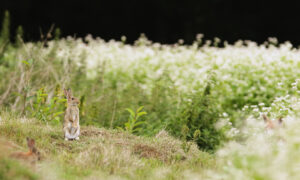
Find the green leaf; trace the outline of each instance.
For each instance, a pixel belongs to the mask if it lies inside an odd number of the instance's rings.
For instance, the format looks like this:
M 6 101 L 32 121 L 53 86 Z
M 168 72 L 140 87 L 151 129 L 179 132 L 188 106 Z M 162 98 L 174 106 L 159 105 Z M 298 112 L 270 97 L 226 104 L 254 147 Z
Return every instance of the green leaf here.
M 58 123 L 59 125 L 60 121 L 59 117 L 55 117 L 52 121 L 52 123 L 57 125 Z
M 133 130 L 132 133 L 138 132 L 141 131 L 141 128 L 137 128 Z
M 137 110 L 137 112 L 140 112 L 144 107 L 145 106 L 140 106 Z
M 133 125 L 133 128 L 138 126 L 145 123 L 143 122 L 145 121 L 141 121 L 136 123 Z
M 127 122 L 124 124 L 127 130 L 128 129 L 130 128 L 130 124 L 131 123 Z
M 64 113 L 63 111 L 59 111 L 61 112 L 57 112 L 53 114 L 53 118 L 54 117 L 58 116 Z
M 127 132 L 132 133 L 137 132 L 141 130 L 141 128 L 138 128 L 136 127 L 145 123 L 144 121 L 139 121 L 138 123 L 138 117 L 142 116 L 148 113 L 144 112 L 140 112 L 143 108 L 143 106 L 142 106 L 140 107 L 136 110 L 136 113 L 133 113 L 135 112 L 131 109 L 129 108 L 125 109 L 130 113 L 130 117 L 129 117 L 127 122 L 125 124 L 124 122 L 125 129 Z
M 62 98 L 64 99 L 60 99 L 56 102 L 60 103 L 63 103 L 67 101 L 67 99 L 66 99 Z
M 27 65 L 30 65 L 29 62 L 28 62 L 24 60 L 21 62 Z
M 125 130 L 121 127 L 117 127 L 118 130 L 124 131 Z
M 126 108 L 126 110 L 130 113 L 132 117 L 135 117 L 135 113 L 133 112 L 134 111 L 129 108 Z
M 44 112 L 48 112 L 49 111 L 49 107 L 45 107 L 42 109 Z
M 140 117 L 147 114 L 147 112 L 140 112 L 136 115 L 139 117 Z
M 193 137 L 195 139 L 197 139 L 201 134 L 201 132 L 198 128 L 195 132 L 194 130 Z

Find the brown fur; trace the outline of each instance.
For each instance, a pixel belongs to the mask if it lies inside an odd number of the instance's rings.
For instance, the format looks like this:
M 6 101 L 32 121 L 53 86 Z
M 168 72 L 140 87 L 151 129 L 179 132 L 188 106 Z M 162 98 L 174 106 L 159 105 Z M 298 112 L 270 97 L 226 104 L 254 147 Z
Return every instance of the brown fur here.
M 12 157 L 18 159 L 27 161 L 31 163 L 35 163 L 35 162 L 40 160 L 41 158 L 40 152 L 39 152 L 35 146 L 35 140 L 33 139 L 31 139 L 27 137 L 26 139 L 27 141 L 27 145 L 29 149 L 29 151 L 27 152 L 15 152 L 10 155 L 10 157 Z
M 280 117 L 275 121 L 270 120 L 265 114 L 263 114 L 263 118 L 266 125 L 266 127 L 264 128 L 269 129 L 273 129 L 277 128 L 281 126 L 283 121 L 282 118 L 283 117 Z
M 78 109 L 79 100 L 76 98 L 72 96 L 72 93 L 70 89 L 68 90 L 64 89 L 64 92 L 67 99 L 67 104 L 68 104 L 67 108 L 65 112 L 63 128 L 64 132 L 65 140 L 79 139 L 78 138 L 80 137 L 78 137 L 80 133 L 79 116 L 79 107 Z

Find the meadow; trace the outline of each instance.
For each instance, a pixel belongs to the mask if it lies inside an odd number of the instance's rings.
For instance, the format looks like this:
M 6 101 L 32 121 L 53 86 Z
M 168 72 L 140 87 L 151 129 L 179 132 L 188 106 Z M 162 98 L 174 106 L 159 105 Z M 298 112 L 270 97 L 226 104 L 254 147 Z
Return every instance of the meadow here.
M 47 33 L 37 42 L 24 42 L 22 36 L 22 27 L 18 28 L 15 40 L 10 39 L 8 13 L 3 21 L 0 40 L 0 148 L 3 152 L 0 156 L 0 179 L 223 179 L 299 179 L 300 159 L 298 155 L 300 150 L 299 128 L 300 92 L 300 50 L 288 42 L 279 44 L 275 38 L 270 38 L 263 44 L 242 40 L 232 44 L 215 39 L 211 41 L 203 39 L 203 35 L 199 34 L 193 44 L 187 45 L 180 40 L 175 44 L 163 44 L 152 42 L 143 34 L 132 44 L 127 44 L 125 35 L 119 40 L 105 41 L 101 38 L 88 35 L 84 38 L 65 37 L 61 39 L 59 28 Z M 82 132 L 79 141 L 64 141 L 62 130 L 63 115 L 66 107 L 66 100 L 63 92 L 63 88 L 71 88 L 75 97 L 80 98 L 80 121 Z M 26 151 L 26 137 L 33 137 L 42 155 L 42 160 L 33 165 L 8 157 L 12 151 Z M 282 116 L 283 122 L 282 128 L 266 131 L 262 114 L 274 119 Z M 7 148 L 7 143 L 15 144 L 12 148 Z

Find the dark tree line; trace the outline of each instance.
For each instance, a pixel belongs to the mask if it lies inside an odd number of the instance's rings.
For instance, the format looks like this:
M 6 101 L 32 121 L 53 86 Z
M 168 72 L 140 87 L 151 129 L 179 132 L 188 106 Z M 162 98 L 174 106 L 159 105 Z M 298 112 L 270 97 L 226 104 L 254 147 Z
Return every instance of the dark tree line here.
M 63 36 L 69 35 L 84 36 L 89 33 L 95 36 L 99 36 L 105 39 L 120 39 L 121 35 L 126 35 L 129 42 L 133 41 L 139 37 L 140 33 L 145 33 L 151 40 L 166 43 L 173 43 L 180 39 L 184 39 L 188 44 L 194 40 L 197 33 L 203 33 L 208 40 L 217 37 L 232 42 L 241 39 L 248 39 L 261 42 L 265 41 L 268 37 L 278 37 L 280 41 L 291 40 L 295 45 L 300 45 L 300 37 L 298 33 L 300 29 L 298 8 L 300 3 L 296 1 L 287 1 L 233 0 L 187 0 L 183 1 L 169 0 L 150 0 L 146 1 L 136 0 L 85 0 L 60 1 L 40 0 L 1 0 L 0 11 L 2 16 L 5 9 L 9 10 L 11 14 L 11 28 L 14 32 L 18 25 L 23 25 L 25 32 L 25 38 L 28 40 L 38 40 L 40 37 L 40 28 L 44 31 L 48 30 L 53 23 L 62 30 Z

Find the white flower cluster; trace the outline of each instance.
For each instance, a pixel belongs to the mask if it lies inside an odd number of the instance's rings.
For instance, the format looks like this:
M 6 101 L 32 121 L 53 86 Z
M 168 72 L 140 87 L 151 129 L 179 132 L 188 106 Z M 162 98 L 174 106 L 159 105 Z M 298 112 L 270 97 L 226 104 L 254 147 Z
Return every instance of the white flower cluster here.
M 209 46 L 205 46 L 198 48 L 195 44 L 188 46 L 181 43 L 173 45 L 166 45 L 150 42 L 144 37 L 134 45 L 124 44 L 126 37 L 122 36 L 122 41 L 116 41 L 112 40 L 107 42 L 99 38 L 93 39 L 90 35 L 83 39 L 74 39 L 70 37 L 57 41 L 51 41 L 48 48 L 43 49 L 45 55 L 52 49 L 56 47 L 56 56 L 64 62 L 68 60 L 76 61 L 80 67 L 85 62 L 88 69 L 87 76 L 93 79 L 101 67 L 104 66 L 106 74 L 115 75 L 126 73 L 129 78 L 133 78 L 143 76 L 145 80 L 139 85 L 144 89 L 150 92 L 154 82 L 163 76 L 167 75 L 177 89 L 184 93 L 191 92 L 196 88 L 203 87 L 209 75 L 213 70 L 217 78 L 217 85 L 222 85 L 225 95 L 232 93 L 239 94 L 244 92 L 248 92 L 246 97 L 251 98 L 256 91 L 265 92 L 269 86 L 275 87 L 277 83 L 279 87 L 286 86 L 284 82 L 289 78 L 296 77 L 299 73 L 297 68 L 300 64 L 300 50 L 292 48 L 292 45 L 288 42 L 275 47 L 274 43 L 274 39 L 270 39 L 270 44 L 264 45 L 258 45 L 254 42 L 242 41 L 233 45 L 227 44 L 224 48 L 220 48 Z M 256 79 L 255 85 L 251 86 L 251 81 Z

